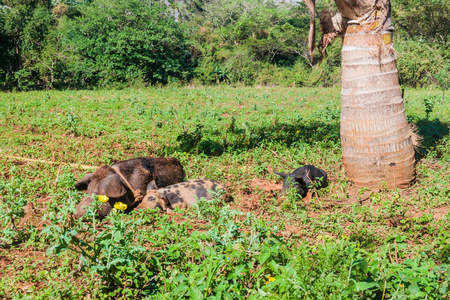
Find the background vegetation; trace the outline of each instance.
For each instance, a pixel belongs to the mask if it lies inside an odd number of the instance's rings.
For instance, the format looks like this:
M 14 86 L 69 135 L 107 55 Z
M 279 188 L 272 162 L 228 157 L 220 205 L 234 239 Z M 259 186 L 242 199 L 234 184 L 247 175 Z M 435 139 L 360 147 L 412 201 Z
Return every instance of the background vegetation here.
M 405 104 L 407 117 L 425 138 L 418 153 L 417 180 L 411 188 L 373 191 L 355 187 L 346 179 L 342 165 L 339 132 L 339 88 L 232 88 L 227 86 L 194 88 L 173 87 L 88 91 L 40 91 L 1 94 L 0 112 L 0 298 L 67 299 L 93 298 L 98 299 L 397 299 L 448 299 L 450 278 L 450 140 L 449 136 L 450 108 L 448 96 L 443 103 L 440 90 L 405 90 Z M 169 216 L 150 210 L 127 214 L 113 214 L 101 221 L 89 216 L 81 221 L 72 220 L 72 215 L 83 194 L 73 189 L 74 182 L 91 171 L 65 165 L 69 163 L 97 166 L 139 156 L 167 156 L 176 156 L 184 166 L 188 179 L 203 177 L 216 179 L 227 187 L 235 199 L 229 206 L 213 201 L 200 203 L 197 207 Z M 305 164 L 313 164 L 327 171 L 330 185 L 310 199 L 298 199 L 291 194 L 280 196 L 281 178 L 273 174 L 273 170 L 287 172 Z M 8 155 L 45 160 L 50 163 L 31 162 L 12 158 Z
M 121 87 L 143 84 L 147 85 L 172 83 L 264 85 L 299 86 L 334 86 L 339 84 L 340 72 L 340 41 L 336 40 L 322 64 L 318 64 L 319 57 L 315 57 L 314 64 L 310 63 L 307 56 L 307 35 L 309 24 L 309 15 L 304 4 L 288 5 L 260 0 L 182 0 L 176 1 L 108 0 L 0 0 L 0 85 L 3 90 L 60 89 L 70 88 Z M 448 89 L 450 73 L 450 30 L 450 3 L 444 0 L 394 0 L 392 17 L 396 30 L 395 39 L 401 83 L 407 87 L 435 86 Z M 332 0 L 318 1 L 318 11 L 335 8 Z

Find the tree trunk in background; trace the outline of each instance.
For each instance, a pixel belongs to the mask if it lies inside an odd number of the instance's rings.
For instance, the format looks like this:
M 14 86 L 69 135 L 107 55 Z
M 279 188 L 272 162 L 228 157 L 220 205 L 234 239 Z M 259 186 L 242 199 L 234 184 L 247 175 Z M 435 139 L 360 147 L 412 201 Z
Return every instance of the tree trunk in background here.
M 393 29 L 390 23 L 390 2 L 381 0 L 335 0 L 343 17 L 349 20 L 343 39 L 342 58 L 341 122 L 341 138 L 343 162 L 348 178 L 354 182 L 356 186 L 362 186 L 372 188 L 379 188 L 383 186 L 383 182 L 390 188 L 404 188 L 411 184 L 415 178 L 415 156 L 412 137 L 412 131 L 407 121 L 399 83 L 394 50 L 392 42 L 392 33 Z

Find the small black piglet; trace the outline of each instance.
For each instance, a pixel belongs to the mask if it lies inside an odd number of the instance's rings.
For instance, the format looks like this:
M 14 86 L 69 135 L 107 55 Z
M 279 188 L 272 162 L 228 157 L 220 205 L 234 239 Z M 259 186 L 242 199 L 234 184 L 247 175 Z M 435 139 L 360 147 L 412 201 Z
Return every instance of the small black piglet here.
M 316 185 L 317 190 L 327 186 L 327 175 L 325 171 L 317 168 L 312 165 L 305 165 L 304 167 L 300 167 L 289 174 L 285 173 L 273 172 L 282 177 L 284 180 L 282 188 L 282 191 L 285 191 L 292 187 L 296 190 L 299 195 L 303 198 L 306 197 L 308 190 L 312 182 L 317 182 L 320 184 Z

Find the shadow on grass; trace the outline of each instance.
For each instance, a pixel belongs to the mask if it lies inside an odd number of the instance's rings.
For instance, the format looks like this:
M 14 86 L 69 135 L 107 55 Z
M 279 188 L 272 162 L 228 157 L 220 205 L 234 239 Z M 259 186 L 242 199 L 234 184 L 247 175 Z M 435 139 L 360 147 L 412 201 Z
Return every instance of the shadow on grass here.
M 331 120 L 327 122 L 293 122 L 277 123 L 269 125 L 257 127 L 252 127 L 245 124 L 238 126 L 233 123 L 227 128 L 226 132 L 219 132 L 209 128 L 205 125 L 198 124 L 190 131 L 185 131 L 176 138 L 179 144 L 165 149 L 166 154 L 175 151 L 189 152 L 199 154 L 201 153 L 208 156 L 220 156 L 226 152 L 245 152 L 263 145 L 278 144 L 283 144 L 286 148 L 300 146 L 300 144 L 315 145 L 320 142 L 324 148 L 340 146 L 340 127 L 339 120 Z M 421 159 L 436 148 L 436 147 L 449 133 L 449 124 L 442 122 L 438 119 L 429 120 L 431 119 L 424 118 L 413 122 L 417 127 L 417 133 L 423 138 L 420 146 L 416 152 L 416 159 Z
M 340 141 L 340 126 L 338 121 L 334 121 L 330 123 L 319 122 L 299 123 L 280 123 L 259 127 L 253 127 L 243 124 L 239 127 L 232 123 L 227 129 L 225 133 L 222 133 L 209 130 L 202 125 L 196 125 L 195 129 L 191 131 L 185 131 L 176 138 L 180 145 L 165 150 L 202 153 L 208 156 L 220 156 L 225 152 L 236 151 L 240 151 L 244 152 L 254 148 L 272 143 L 276 144 L 281 143 L 288 147 L 294 146 L 298 143 L 313 145 L 319 142 L 329 142 L 334 145 Z M 215 135 L 222 135 L 219 141 Z
M 434 150 L 439 143 L 449 134 L 449 128 L 450 124 L 441 122 L 439 119 L 435 119 L 431 120 L 425 118 L 419 120 L 413 123 L 417 126 L 417 132 L 422 138 L 421 144 L 416 153 L 416 159 L 420 159 L 426 156 L 429 152 Z

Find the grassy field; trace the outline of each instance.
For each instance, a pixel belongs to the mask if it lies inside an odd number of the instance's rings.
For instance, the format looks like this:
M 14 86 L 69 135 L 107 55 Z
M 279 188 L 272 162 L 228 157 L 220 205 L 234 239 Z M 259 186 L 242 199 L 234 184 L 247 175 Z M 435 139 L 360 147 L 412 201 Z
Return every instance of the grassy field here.
M 65 299 L 80 298 L 218 299 L 448 299 L 450 291 L 450 135 L 450 99 L 442 101 L 439 90 L 405 90 L 405 104 L 408 119 L 424 138 L 417 154 L 417 181 L 408 189 L 371 191 L 355 187 L 346 179 L 342 163 L 339 135 L 340 90 L 317 88 L 157 88 L 110 91 L 59 91 L 0 94 L 0 298 Z M 80 165 L 95 167 L 139 156 L 174 156 L 180 160 L 189 179 L 203 177 L 216 179 L 227 187 L 236 201 L 223 206 L 216 200 L 168 216 L 152 210 L 135 212 L 128 214 L 115 213 L 100 221 L 92 218 L 82 221 L 72 219 L 75 207 L 84 195 L 73 188 L 75 182 L 90 171 Z M 273 171 L 289 172 L 305 164 L 312 164 L 327 171 L 330 186 L 301 201 L 291 194 L 280 196 L 281 180 Z M 46 162 L 29 161 L 22 158 L 42 160 Z

